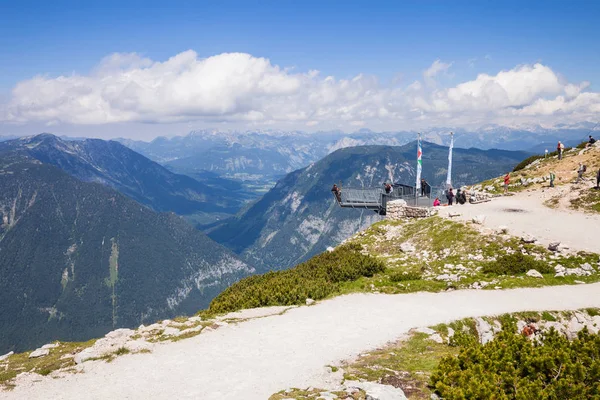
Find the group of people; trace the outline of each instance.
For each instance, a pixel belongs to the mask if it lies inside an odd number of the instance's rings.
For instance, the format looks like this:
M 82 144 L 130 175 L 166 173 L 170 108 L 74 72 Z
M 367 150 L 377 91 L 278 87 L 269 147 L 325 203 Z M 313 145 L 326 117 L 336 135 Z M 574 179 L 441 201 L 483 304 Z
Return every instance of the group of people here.
M 446 193 L 446 197 L 449 205 L 453 205 L 455 201 L 457 204 L 466 204 L 467 200 L 465 191 L 464 191 L 459 188 L 455 194 L 452 188 L 449 188 Z M 439 197 L 436 197 L 433 203 L 434 208 L 442 205 Z
M 560 141 L 558 141 L 557 147 L 556 151 L 557 149 L 558 160 L 561 160 L 562 158 L 565 147 L 563 143 Z M 591 135 L 589 135 L 588 140 L 586 147 L 589 147 L 595 144 L 597 140 Z

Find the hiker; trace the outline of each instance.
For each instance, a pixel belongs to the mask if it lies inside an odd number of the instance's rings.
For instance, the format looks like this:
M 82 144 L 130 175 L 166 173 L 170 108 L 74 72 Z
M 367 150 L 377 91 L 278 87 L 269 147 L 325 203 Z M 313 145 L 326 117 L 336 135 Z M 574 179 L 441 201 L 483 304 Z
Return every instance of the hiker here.
M 549 179 L 550 177 L 550 187 L 553 188 L 554 186 L 555 175 L 553 171 L 551 171 L 550 174 Z
M 436 197 L 433 203 L 433 207 L 436 207 L 441 206 L 441 202 L 438 197 Z M 600 175 L 600 170 L 599 173 Z
M 393 189 L 391 184 L 387 183 L 384 183 L 385 192 L 386 194 L 390 194 L 391 193 Z
M 589 134 L 588 146 L 591 146 L 595 144 L 596 140 L 597 139 L 595 139 L 590 135 Z
M 448 205 L 452 206 L 451 205 L 453 204 L 453 200 L 455 196 L 455 195 L 452 188 L 449 188 L 446 196 L 448 201 Z
M 507 194 L 508 192 L 509 185 L 510 181 L 510 176 L 508 172 L 504 177 L 504 194 Z
M 562 144 L 559 140 L 558 143 L 557 148 L 558 160 L 561 160 L 564 148 L 564 144 Z
M 461 190 L 460 187 L 457 191 L 456 197 L 456 201 L 457 203 L 462 205 L 466 203 L 466 195 L 464 190 Z
M 597 178 L 597 183 L 596 188 L 600 189 L 600 168 L 597 173 L 596 180 Z
M 429 197 L 430 192 L 431 190 L 431 188 L 427 181 L 423 178 L 421 180 L 421 196 L 425 196 Z
M 583 175 L 586 171 L 586 166 L 584 165 L 580 162 L 579 165 L 579 167 L 577 171 L 578 175 L 576 182 L 577 183 L 578 183 L 583 179 Z
M 341 189 L 335 184 L 334 184 L 331 190 L 331 191 L 335 196 L 338 202 L 341 202 Z

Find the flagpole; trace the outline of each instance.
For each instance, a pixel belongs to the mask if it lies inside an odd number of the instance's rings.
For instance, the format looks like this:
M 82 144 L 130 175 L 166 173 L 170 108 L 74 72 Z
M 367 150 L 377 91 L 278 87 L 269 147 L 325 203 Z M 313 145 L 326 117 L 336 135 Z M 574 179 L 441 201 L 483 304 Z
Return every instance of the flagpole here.
M 417 151 L 417 172 L 416 176 L 415 197 L 415 206 L 419 205 L 418 204 L 418 193 L 421 188 L 421 180 L 422 164 L 422 160 L 421 137 L 421 133 L 418 134 Z

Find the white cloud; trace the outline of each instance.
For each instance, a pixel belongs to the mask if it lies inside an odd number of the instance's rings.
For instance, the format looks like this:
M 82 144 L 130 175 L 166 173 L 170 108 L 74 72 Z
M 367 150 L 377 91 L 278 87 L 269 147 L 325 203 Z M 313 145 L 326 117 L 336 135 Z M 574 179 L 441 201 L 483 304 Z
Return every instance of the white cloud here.
M 433 85 L 435 81 L 435 77 L 439 74 L 443 72 L 447 72 L 450 67 L 451 67 L 452 63 L 447 63 L 441 62 L 439 59 L 434 61 L 430 67 L 423 72 L 423 76 L 426 83 Z
M 436 60 L 423 73 L 423 81 L 415 81 L 404 87 L 382 85 L 375 76 L 360 74 L 350 79 L 338 79 L 332 76 L 321 76 L 317 70 L 300 73 L 274 65 L 267 59 L 241 53 L 226 53 L 202 59 L 194 51 L 185 51 L 163 62 L 158 62 L 133 54 L 114 54 L 104 58 L 90 74 L 53 77 L 39 76 L 17 83 L 7 101 L 0 105 L 0 122 L 23 124 L 95 125 L 133 123 L 224 123 L 245 126 L 274 126 L 290 128 L 310 127 L 352 129 L 358 126 L 375 127 L 379 129 L 409 129 L 448 124 L 455 126 L 494 123 L 506 124 L 528 122 L 541 123 L 551 121 L 568 122 L 595 118 L 600 110 L 600 93 L 586 91 L 590 82 L 575 83 L 568 82 L 544 64 L 523 65 L 491 75 L 479 74 L 475 79 L 445 88 L 436 86 L 436 77 L 448 71 L 452 64 Z

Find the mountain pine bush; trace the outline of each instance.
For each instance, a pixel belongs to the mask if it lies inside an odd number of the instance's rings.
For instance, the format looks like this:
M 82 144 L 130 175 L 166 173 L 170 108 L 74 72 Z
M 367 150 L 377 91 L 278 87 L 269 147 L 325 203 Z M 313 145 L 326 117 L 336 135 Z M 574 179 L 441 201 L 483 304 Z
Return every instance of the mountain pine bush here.
M 222 313 L 243 309 L 267 306 L 303 304 L 307 298 L 318 300 L 338 292 L 342 282 L 353 281 L 363 276 L 370 277 L 376 273 L 385 271 L 384 263 L 371 256 L 360 254 L 361 245 L 349 244 L 340 246 L 333 251 L 320 254 L 301 264 L 291 269 L 252 276 L 235 283 L 224 291 L 212 301 L 208 310 L 209 313 Z
M 517 252 L 512 254 L 508 254 L 498 257 L 496 261 L 491 262 L 483 267 L 483 272 L 487 274 L 502 275 L 513 275 L 527 272 L 532 269 L 536 270 L 541 273 L 549 273 L 553 272 L 553 268 L 544 262 L 537 260 L 531 256 Z
M 530 340 L 524 336 L 515 334 L 509 330 L 504 330 L 492 341 L 482 345 L 472 336 L 460 334 L 461 348 L 458 355 L 443 358 L 431 378 L 431 384 L 437 394 L 446 399 L 585 399 L 600 398 L 600 335 L 591 334 L 585 329 L 581 331 L 576 339 L 570 341 L 565 337 L 552 329 L 542 335 L 540 342 Z

